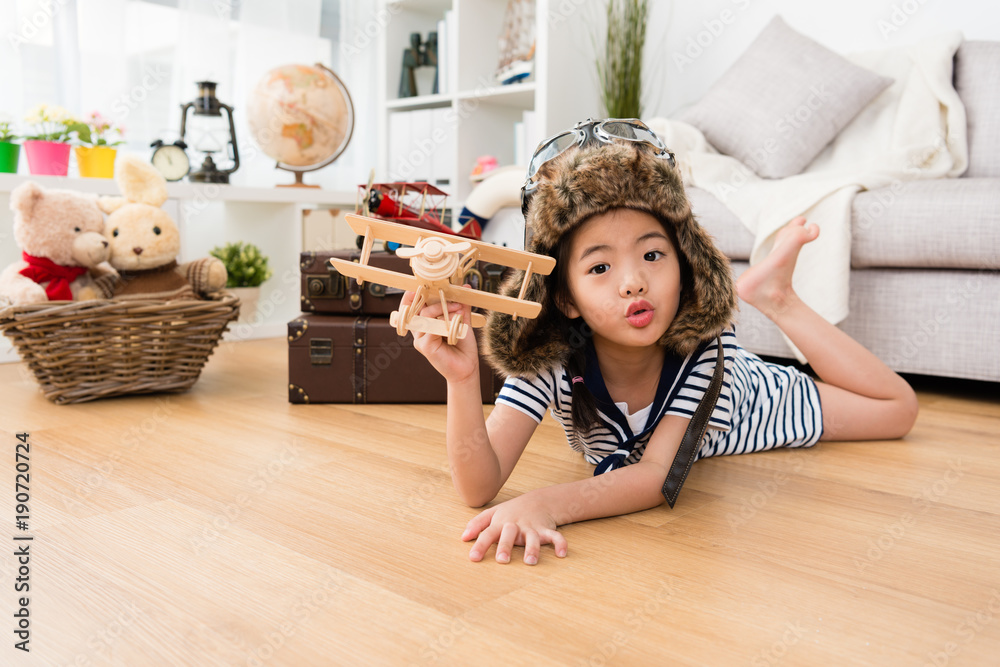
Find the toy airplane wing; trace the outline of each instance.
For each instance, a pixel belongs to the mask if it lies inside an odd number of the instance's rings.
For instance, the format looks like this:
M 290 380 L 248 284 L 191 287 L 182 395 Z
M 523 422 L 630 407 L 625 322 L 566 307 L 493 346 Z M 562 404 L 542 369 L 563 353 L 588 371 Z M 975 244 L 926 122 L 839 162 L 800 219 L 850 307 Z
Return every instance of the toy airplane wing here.
M 469 288 L 449 285 L 444 288 L 444 294 L 449 301 L 466 304 L 475 307 L 502 312 L 506 314 L 531 318 L 537 317 L 541 309 L 541 304 L 533 302 Z
M 366 264 L 375 238 L 407 245 L 416 245 L 419 240 L 431 237 L 437 237 L 453 243 L 456 236 L 352 214 L 347 214 L 345 218 L 355 233 L 365 237 L 361 263 Z M 477 260 L 499 264 L 537 274 L 548 275 L 554 269 L 556 262 L 554 258 L 498 246 L 492 244 L 462 237 L 478 251 Z
M 366 264 L 338 258 L 330 258 L 328 261 L 330 265 L 343 275 L 348 277 L 372 282 L 403 290 L 414 291 L 422 284 L 420 280 L 411 275 L 384 269 Z

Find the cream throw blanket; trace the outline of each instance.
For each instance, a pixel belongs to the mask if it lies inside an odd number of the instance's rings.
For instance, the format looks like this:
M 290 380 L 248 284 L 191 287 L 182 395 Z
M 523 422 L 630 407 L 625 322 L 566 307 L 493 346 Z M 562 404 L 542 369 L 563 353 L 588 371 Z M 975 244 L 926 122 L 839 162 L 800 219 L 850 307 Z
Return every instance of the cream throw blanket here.
M 834 324 L 848 316 L 852 202 L 855 193 L 912 180 L 959 176 L 968 164 L 965 109 L 952 84 L 953 57 L 963 38 L 958 32 L 927 39 L 909 47 L 848 55 L 850 61 L 895 81 L 854 118 L 802 173 L 785 179 L 762 179 L 736 159 L 719 153 L 694 126 L 661 118 L 651 119 L 648 124 L 676 154 L 687 184 L 707 190 L 725 204 L 755 236 L 751 265 L 768 255 L 778 230 L 797 215 L 804 215 L 822 229 L 818 239 L 802 249 L 792 283 L 805 302 Z M 878 210 L 872 210 L 861 224 L 877 224 Z M 806 361 L 795 347 L 791 347 L 801 361 Z

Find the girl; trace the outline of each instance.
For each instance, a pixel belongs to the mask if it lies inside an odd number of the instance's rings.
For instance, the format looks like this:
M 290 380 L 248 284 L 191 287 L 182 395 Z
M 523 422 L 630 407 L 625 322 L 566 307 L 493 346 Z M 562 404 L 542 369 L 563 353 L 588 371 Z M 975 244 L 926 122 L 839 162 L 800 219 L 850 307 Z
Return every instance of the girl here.
M 538 319 L 513 318 L 496 312 L 489 314 L 484 345 L 491 363 L 509 377 L 487 421 L 480 403 L 478 351 L 473 335 L 450 347 L 438 336 L 414 333 L 414 345 L 448 381 L 447 448 L 454 484 L 463 501 L 477 508 L 495 499 L 547 409 L 564 426 L 570 445 L 596 466 L 594 477 L 535 490 L 485 510 L 468 523 L 462 540 L 475 540 L 469 559 L 479 561 L 494 543 L 497 562 L 509 563 L 513 545 L 524 545 L 524 563 L 536 564 L 542 544 L 552 544 L 558 557 L 567 555 L 567 543 L 557 527 L 573 522 L 649 509 L 662 503 L 672 474 L 675 494 L 684 478 L 670 472 L 689 424 L 710 385 L 723 347 L 724 369 L 722 388 L 703 435 L 695 433 L 690 458 L 761 451 L 778 447 L 808 447 L 820 440 L 885 439 L 902 437 L 912 428 L 917 412 L 916 396 L 907 383 L 870 353 L 798 299 L 790 279 L 801 247 L 817 237 L 820 229 L 798 217 L 782 229 L 769 256 L 733 282 L 729 264 L 691 214 L 674 157 L 640 120 L 587 121 L 541 144 L 532 160 L 521 201 L 532 236 L 528 250 L 558 258 L 552 276 L 532 276 L 525 297 L 543 304 Z M 732 324 L 737 295 L 773 320 L 809 360 L 820 382 L 793 369 L 767 363 L 737 345 Z M 514 275 L 502 291 L 514 295 L 524 275 Z M 421 311 L 428 318 L 442 315 L 439 303 Z M 470 321 L 470 309 L 453 303 L 450 307 Z

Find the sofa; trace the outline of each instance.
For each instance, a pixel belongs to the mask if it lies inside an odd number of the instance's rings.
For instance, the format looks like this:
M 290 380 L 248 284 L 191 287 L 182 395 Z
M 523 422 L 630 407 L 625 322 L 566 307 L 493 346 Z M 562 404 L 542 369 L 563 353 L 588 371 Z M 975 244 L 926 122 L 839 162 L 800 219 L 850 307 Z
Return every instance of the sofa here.
M 850 205 L 849 315 L 837 325 L 898 372 L 1000 382 L 1000 99 L 1000 42 L 963 41 L 954 53 L 953 84 L 965 110 L 969 167 L 958 177 L 892 182 L 882 187 L 857 191 Z M 730 258 L 736 276 L 748 268 L 755 237 L 741 220 L 710 191 L 689 185 L 689 198 L 695 215 Z M 756 310 L 742 303 L 737 330 L 741 342 L 754 353 L 792 359 L 794 354 L 776 327 Z M 688 118 L 697 126 L 700 119 L 688 113 Z

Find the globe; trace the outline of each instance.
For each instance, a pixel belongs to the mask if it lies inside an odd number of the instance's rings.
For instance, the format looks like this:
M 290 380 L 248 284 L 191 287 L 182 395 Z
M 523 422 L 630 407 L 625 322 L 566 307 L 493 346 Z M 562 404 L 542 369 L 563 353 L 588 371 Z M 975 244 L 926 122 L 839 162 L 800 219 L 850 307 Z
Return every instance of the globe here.
M 354 111 L 348 89 L 333 71 L 319 64 L 313 66 L 292 64 L 281 66 L 271 70 L 261 78 L 251 94 L 247 103 L 249 128 L 252 136 L 261 150 L 277 162 L 277 167 L 296 173 L 296 185 L 302 185 L 302 173 L 321 168 L 333 162 L 347 147 L 354 128 Z

